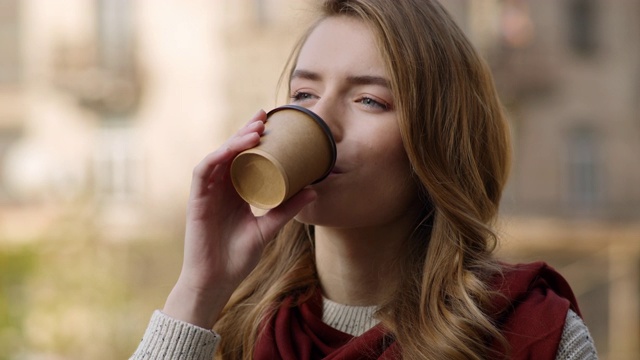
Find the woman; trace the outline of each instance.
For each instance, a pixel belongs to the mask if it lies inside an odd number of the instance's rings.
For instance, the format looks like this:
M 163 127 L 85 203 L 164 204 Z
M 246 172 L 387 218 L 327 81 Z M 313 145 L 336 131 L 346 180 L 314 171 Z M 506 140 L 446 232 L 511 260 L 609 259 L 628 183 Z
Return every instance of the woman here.
M 284 204 L 257 218 L 235 192 L 228 177 L 230 161 L 242 150 L 256 146 L 264 129 L 265 113 L 261 111 L 221 148 L 207 156 L 195 169 L 188 208 L 184 261 L 181 274 L 162 311 L 156 311 L 134 358 L 177 358 L 210 359 L 215 352 L 222 359 L 474 359 L 497 358 L 576 359 L 597 358 L 569 285 L 554 270 L 541 263 L 508 266 L 497 261 L 493 254 L 497 238 L 492 228 L 509 168 L 509 145 L 507 125 L 489 71 L 450 16 L 435 0 L 331 0 L 323 2 L 321 18 L 312 26 L 294 53 L 290 77 L 291 102 L 312 109 L 328 123 L 336 140 L 339 158 L 329 178 L 305 189 Z

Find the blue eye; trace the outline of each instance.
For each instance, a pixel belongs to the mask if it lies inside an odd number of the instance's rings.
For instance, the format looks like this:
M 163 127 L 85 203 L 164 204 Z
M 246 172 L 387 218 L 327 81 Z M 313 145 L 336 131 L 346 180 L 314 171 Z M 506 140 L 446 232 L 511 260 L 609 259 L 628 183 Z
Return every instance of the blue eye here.
M 364 105 L 368 107 L 376 108 L 378 109 L 387 110 L 389 109 L 389 105 L 375 100 L 369 97 L 364 97 L 358 100 L 358 101 L 362 103 Z
M 295 102 L 297 102 L 307 100 L 314 98 L 315 97 L 311 94 L 306 92 L 295 92 L 291 97 L 291 99 Z

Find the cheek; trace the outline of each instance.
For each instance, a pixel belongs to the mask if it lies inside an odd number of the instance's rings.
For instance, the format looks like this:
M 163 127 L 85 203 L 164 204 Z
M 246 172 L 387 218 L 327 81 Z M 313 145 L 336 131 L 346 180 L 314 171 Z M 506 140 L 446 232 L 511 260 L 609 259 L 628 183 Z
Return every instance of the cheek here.
M 403 147 L 399 134 L 394 133 L 393 129 L 385 129 L 387 132 L 361 132 L 356 140 L 353 136 L 349 140 L 350 148 L 349 161 L 358 164 L 353 172 L 346 174 L 342 180 L 317 187 L 320 196 L 316 201 L 305 208 L 295 219 L 302 222 L 328 226 L 369 226 L 385 223 L 404 215 L 418 204 L 418 188 L 411 173 L 409 162 Z
M 390 133 L 395 136 L 378 136 L 378 141 L 372 142 L 366 147 L 361 148 L 364 152 L 362 155 L 363 164 L 372 164 L 368 171 L 376 171 L 383 178 L 387 178 L 392 179 L 400 177 L 405 178 L 410 174 L 410 165 L 399 134 Z
M 367 177 L 371 178 L 374 189 L 369 188 L 373 193 L 377 193 L 383 202 L 387 203 L 392 207 L 397 206 L 403 208 L 407 206 L 417 198 L 418 188 L 412 175 L 410 164 L 399 135 L 392 138 L 388 138 L 384 141 L 379 142 L 373 147 L 369 149 L 367 159 L 363 159 L 363 163 L 368 163 L 372 165 L 367 168 Z
M 380 170 L 378 173 L 378 177 L 380 184 L 378 191 L 384 194 L 388 203 L 404 207 L 415 198 L 418 193 L 414 178 L 411 172 L 411 168 L 408 160 L 403 149 L 400 153 L 388 154 L 385 163 L 380 165 Z

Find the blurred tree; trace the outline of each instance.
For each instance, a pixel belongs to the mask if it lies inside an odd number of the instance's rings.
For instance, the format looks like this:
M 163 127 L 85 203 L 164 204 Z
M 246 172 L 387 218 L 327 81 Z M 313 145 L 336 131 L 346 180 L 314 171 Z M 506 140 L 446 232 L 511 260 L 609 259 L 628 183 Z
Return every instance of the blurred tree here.
M 26 345 L 22 336 L 24 319 L 28 312 L 27 289 L 25 285 L 26 279 L 32 274 L 37 262 L 37 255 L 32 246 L 20 246 L 0 249 L 0 350 L 0 360 L 9 360 L 11 355 L 24 348 Z

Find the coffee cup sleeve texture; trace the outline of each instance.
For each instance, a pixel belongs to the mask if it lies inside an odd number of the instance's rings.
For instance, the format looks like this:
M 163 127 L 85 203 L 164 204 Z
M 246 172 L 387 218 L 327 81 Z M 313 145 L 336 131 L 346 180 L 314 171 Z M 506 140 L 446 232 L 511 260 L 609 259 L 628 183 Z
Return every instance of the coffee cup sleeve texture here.
M 336 148 L 335 141 L 328 126 L 318 115 L 307 109 L 296 105 L 286 105 L 271 110 L 268 114 L 260 144 L 239 154 L 232 162 L 231 177 L 234 187 L 240 196 L 251 205 L 261 209 L 270 209 L 279 205 L 310 184 L 321 181 L 329 175 L 336 161 Z

